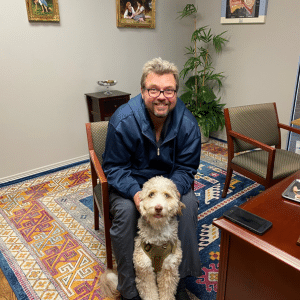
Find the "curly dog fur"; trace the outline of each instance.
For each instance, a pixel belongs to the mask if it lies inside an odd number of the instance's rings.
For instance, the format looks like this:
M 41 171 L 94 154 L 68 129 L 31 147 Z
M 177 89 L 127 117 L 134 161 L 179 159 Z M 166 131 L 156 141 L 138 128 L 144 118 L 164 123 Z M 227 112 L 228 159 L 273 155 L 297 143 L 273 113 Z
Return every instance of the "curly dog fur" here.
M 181 243 L 178 237 L 178 226 L 177 215 L 181 215 L 181 210 L 186 207 L 180 200 L 178 191 L 175 184 L 171 180 L 160 176 L 152 178 L 145 183 L 140 194 L 141 203 L 140 204 L 140 210 L 141 216 L 138 221 L 138 234 L 135 240 L 133 259 L 136 275 L 136 286 L 140 296 L 144 300 L 174 300 L 179 279 L 179 275 L 178 268 L 181 262 L 182 256 Z M 117 290 L 117 275 L 111 270 L 107 270 L 100 276 L 100 289 L 105 296 L 117 299 L 120 295 Z M 164 259 L 161 265 L 156 272 L 153 265 L 153 261 L 145 249 L 153 247 L 160 247 L 164 248 L 167 243 L 172 249 Z M 143 245 L 149 245 L 144 248 Z

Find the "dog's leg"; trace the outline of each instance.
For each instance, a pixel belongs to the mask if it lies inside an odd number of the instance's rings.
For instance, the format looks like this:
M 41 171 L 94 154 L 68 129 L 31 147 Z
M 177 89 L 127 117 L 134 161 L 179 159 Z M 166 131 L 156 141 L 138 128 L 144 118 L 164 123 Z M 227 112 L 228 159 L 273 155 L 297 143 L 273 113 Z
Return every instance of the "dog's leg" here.
M 175 296 L 179 279 L 179 274 L 177 268 L 172 268 L 168 269 L 162 269 L 162 271 L 156 276 L 158 276 L 157 281 L 158 282 L 159 298 L 161 300 L 175 300 Z
M 140 246 L 140 242 L 137 242 L 134 251 L 133 260 L 135 268 L 136 276 L 136 286 L 140 296 L 144 300 L 160 300 L 156 283 L 156 275 L 153 270 L 152 263 L 151 259 L 147 256 Z M 170 300 L 172 299 L 167 299 Z
M 178 241 L 178 246 L 174 254 L 170 254 L 165 260 L 163 264 L 162 269 L 157 275 L 157 281 L 159 293 L 160 300 L 175 300 L 175 296 L 177 288 L 178 283 L 180 278 L 178 268 L 182 258 L 182 253 L 180 241 Z
M 155 273 L 151 270 L 150 269 L 141 268 L 137 270 L 136 271 L 136 286 L 140 296 L 142 300 L 160 300 L 159 296 L 156 283 L 156 277 Z

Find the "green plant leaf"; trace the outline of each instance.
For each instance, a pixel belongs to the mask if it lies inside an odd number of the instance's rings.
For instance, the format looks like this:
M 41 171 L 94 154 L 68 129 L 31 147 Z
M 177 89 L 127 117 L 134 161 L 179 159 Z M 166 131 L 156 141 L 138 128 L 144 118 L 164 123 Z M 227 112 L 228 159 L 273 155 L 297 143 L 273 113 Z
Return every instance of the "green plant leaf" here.
M 192 15 L 195 15 L 197 13 L 197 9 L 194 4 L 188 4 L 184 7 L 183 11 L 178 12 L 179 16 L 177 18 L 183 19 L 182 18 Z
M 223 45 L 224 47 L 225 42 L 229 41 L 221 36 L 225 33 L 227 32 L 225 31 L 220 34 L 213 37 L 213 44 L 217 53 L 221 52 L 222 50 Z
M 205 26 L 200 28 L 199 28 L 195 30 L 192 34 L 191 39 L 192 42 L 199 41 L 199 42 L 201 41 L 207 44 L 208 43 L 212 40 L 213 37 L 211 33 L 211 32 L 210 28 L 207 33 L 207 26 Z

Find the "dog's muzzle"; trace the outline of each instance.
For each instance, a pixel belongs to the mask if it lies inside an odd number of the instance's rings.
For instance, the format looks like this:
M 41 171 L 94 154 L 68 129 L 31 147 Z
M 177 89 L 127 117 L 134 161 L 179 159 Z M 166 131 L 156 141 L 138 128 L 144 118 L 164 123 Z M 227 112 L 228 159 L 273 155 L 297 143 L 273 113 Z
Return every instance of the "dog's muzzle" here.
M 161 246 L 156 245 L 143 242 L 142 241 L 141 246 L 144 251 L 151 260 L 152 262 L 152 267 L 154 268 L 154 272 L 160 272 L 162 268 L 163 263 L 166 257 L 167 257 L 172 253 L 174 254 L 176 250 L 177 246 L 177 240 L 174 244 L 170 242 L 166 243 Z

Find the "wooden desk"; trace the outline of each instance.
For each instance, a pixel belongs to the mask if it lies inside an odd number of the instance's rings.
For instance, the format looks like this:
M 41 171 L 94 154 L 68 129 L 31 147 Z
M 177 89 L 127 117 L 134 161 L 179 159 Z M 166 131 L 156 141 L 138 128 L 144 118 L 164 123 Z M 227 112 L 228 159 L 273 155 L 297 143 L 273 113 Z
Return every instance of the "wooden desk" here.
M 120 92 L 122 91 L 113 90 L 111 95 L 105 95 L 104 92 L 91 93 L 85 94 L 87 102 L 89 115 L 89 121 L 92 122 L 108 120 L 116 110 L 120 106 L 125 103 L 129 101 L 130 97 L 130 93 Z
M 294 174 L 275 185 L 246 203 L 241 207 L 251 212 L 271 221 L 274 226 L 262 236 L 257 235 L 223 218 L 214 221 L 213 224 L 221 229 L 221 244 L 217 300 L 293 300 L 300 299 L 300 247 L 296 244 L 300 234 L 300 203 L 287 200 L 281 197 L 282 193 L 293 180 L 300 177 L 300 170 Z

